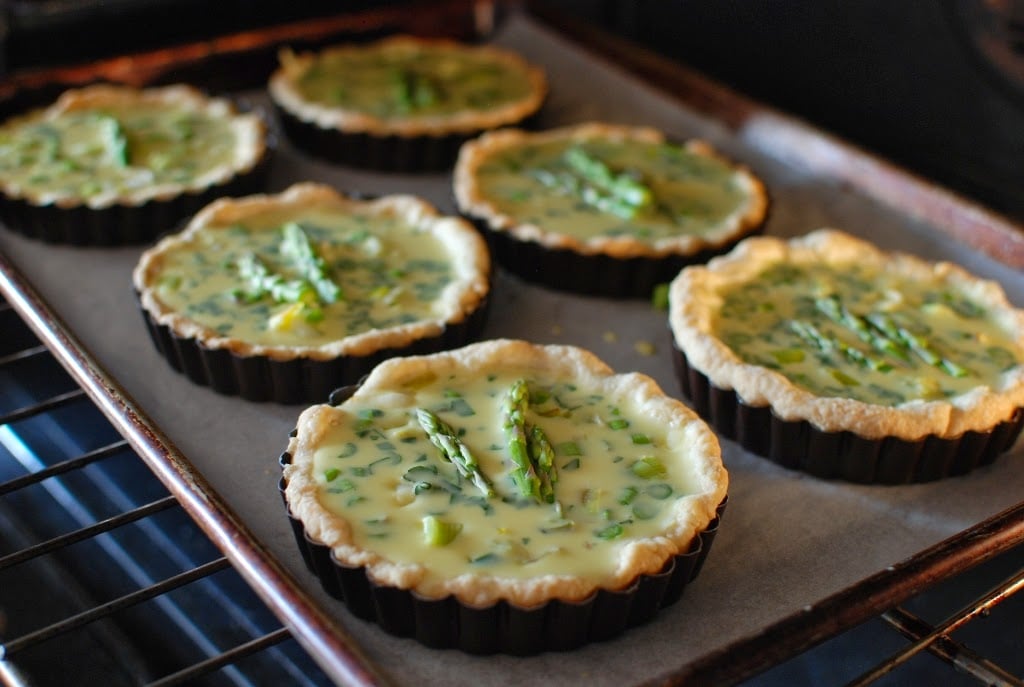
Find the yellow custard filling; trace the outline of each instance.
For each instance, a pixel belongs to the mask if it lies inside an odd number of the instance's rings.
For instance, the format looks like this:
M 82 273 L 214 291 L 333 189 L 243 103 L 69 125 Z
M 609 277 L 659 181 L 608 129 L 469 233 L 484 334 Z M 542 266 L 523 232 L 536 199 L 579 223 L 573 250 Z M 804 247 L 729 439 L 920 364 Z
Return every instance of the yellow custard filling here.
M 629 396 L 619 397 L 537 371 L 512 367 L 493 372 L 451 368 L 443 373 L 425 373 L 386 393 L 351 399 L 338 408 L 322 408 L 327 415 L 313 455 L 312 472 L 321 506 L 348 521 L 353 544 L 395 563 L 423 566 L 425 576 L 417 588 L 429 590 L 434 583 L 469 574 L 518 579 L 571 575 L 599 584 L 615 578 L 629 543 L 674 533 L 682 502 L 702 484 L 697 467 L 683 458 L 685 444 L 693 442 L 699 421 L 668 425 L 652 421 Z M 539 432 L 550 446 L 550 467 L 537 460 L 539 448 L 531 442 L 527 451 L 540 487 L 531 488 L 513 447 L 516 423 L 510 419 L 510 393 L 515 387 L 523 392 L 520 418 L 528 438 Z M 457 464 L 433 443 L 423 414 L 433 415 L 479 468 L 477 477 L 461 476 Z
M 208 225 L 164 252 L 152 277 L 157 299 L 171 309 L 221 335 L 257 344 L 316 346 L 364 332 L 445 316 L 441 296 L 454 279 L 450 249 L 432 232 L 410 222 L 392 208 L 375 206 L 343 212 L 313 205 L 304 209 L 269 210 L 227 225 Z M 319 265 L 319 271 L 310 269 L 311 264 Z M 303 243 L 309 252 L 301 255 Z
M 697 154 L 685 147 L 666 142 L 593 138 L 582 140 L 557 138 L 523 142 L 490 152 L 475 171 L 480 196 L 499 213 L 513 218 L 517 224 L 532 224 L 548 232 L 570 235 L 581 240 L 626 236 L 646 242 L 682 235 L 707 235 L 730 225 L 754 203 L 750 182 L 736 168 L 718 158 Z
M 913 278 L 881 267 L 877 263 L 809 264 L 780 263 L 770 266 L 743 284 L 729 284 L 718 291 L 723 302 L 711 320 L 712 332 L 729 346 L 743 361 L 776 370 L 794 383 L 820 396 L 849 398 L 892 407 L 916 399 L 931 400 L 951 398 L 981 386 L 997 387 L 1000 376 L 1024 362 L 1024 351 L 1019 340 L 987 306 L 946 282 Z
M 66 199 L 90 201 L 115 196 L 123 196 L 202 184 L 209 176 L 231 171 L 254 142 L 247 140 L 255 130 L 240 133 L 223 103 L 211 108 L 193 102 L 197 95 L 189 91 L 181 105 L 175 105 L 169 88 L 163 95 L 133 97 L 127 90 L 98 87 L 79 98 L 74 94 L 52 107 L 6 121 L 0 129 L 0 184 L 15 194 L 57 202 Z
M 305 100 L 327 106 L 350 110 L 382 119 L 403 119 L 411 117 L 436 117 L 471 111 L 485 111 L 527 98 L 535 87 L 524 66 L 490 52 L 447 42 L 425 42 L 399 39 L 381 42 L 370 46 L 340 48 L 323 52 L 312 59 L 298 77 L 295 86 Z

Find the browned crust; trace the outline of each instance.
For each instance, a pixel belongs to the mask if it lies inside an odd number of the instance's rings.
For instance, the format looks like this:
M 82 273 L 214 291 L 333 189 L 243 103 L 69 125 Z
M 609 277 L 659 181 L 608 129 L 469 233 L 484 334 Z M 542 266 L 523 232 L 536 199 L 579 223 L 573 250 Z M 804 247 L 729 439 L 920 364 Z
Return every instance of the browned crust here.
M 866 438 L 895 437 L 911 441 L 931 435 L 942 438 L 957 437 L 968 431 L 984 431 L 1011 418 L 1017 409 L 1024 406 L 1024 365 L 1019 365 L 1004 373 L 995 388 L 983 386 L 948 400 L 914 401 L 891 407 L 842 398 L 823 398 L 797 386 L 774 370 L 743 362 L 712 332 L 711 319 L 721 303 L 720 290 L 725 285 L 744 282 L 777 261 L 850 263 L 869 264 L 913 278 L 946 282 L 990 307 L 1020 346 L 1024 346 L 1024 311 L 1014 309 L 997 283 L 976 278 L 958 266 L 947 262 L 931 263 L 907 254 L 885 252 L 869 243 L 834 229 L 822 229 L 789 241 L 768 237 L 748 238 L 729 254 L 709 261 L 708 265 L 685 268 L 670 287 L 670 325 L 676 344 L 692 365 L 720 389 L 732 389 L 749 406 L 771 406 L 774 413 L 787 422 L 805 420 L 824 432 L 849 431 Z
M 232 164 L 216 168 L 186 183 L 166 183 L 159 185 L 143 186 L 131 192 L 110 193 L 83 199 L 72 197 L 55 197 L 52 193 L 34 191 L 0 179 L 0 191 L 7 197 L 38 206 L 53 204 L 62 208 L 86 207 L 97 209 L 118 205 L 138 206 L 149 201 L 164 201 L 186 193 L 197 193 L 212 187 L 225 184 L 233 178 L 252 172 L 265 157 L 267 150 L 266 128 L 261 118 L 253 113 L 240 113 L 229 100 L 218 98 L 210 98 L 194 87 L 180 84 L 157 88 L 137 89 L 118 85 L 99 84 L 83 88 L 66 91 L 52 104 L 45 109 L 33 111 L 8 120 L 11 125 L 38 119 L 53 119 L 71 111 L 101 107 L 115 110 L 123 105 L 144 102 L 185 109 L 229 120 L 238 142 Z
M 549 249 L 564 249 L 585 255 L 603 254 L 615 258 L 686 256 L 723 246 L 761 228 L 767 216 L 769 201 L 763 182 L 743 166 L 726 159 L 704 141 L 692 140 L 685 144 L 689 152 L 719 160 L 734 168 L 737 182 L 749 191 L 750 203 L 716 231 L 702 236 L 678 235 L 649 242 L 628 236 L 579 238 L 554 232 L 503 213 L 483 195 L 477 181 L 477 170 L 489 157 L 497 152 L 529 142 L 542 142 L 562 139 L 581 141 L 597 139 L 659 143 L 667 139 L 661 131 L 648 127 L 634 127 L 596 122 L 592 122 L 540 132 L 507 129 L 486 133 L 462 146 L 454 171 L 453 189 L 460 212 L 484 223 L 491 230 L 505 233 L 520 241 L 537 243 Z
M 693 475 L 693 493 L 675 502 L 675 522 L 658 537 L 637 540 L 624 548 L 616 568 L 601 587 L 615 589 L 626 587 L 640 575 L 658 573 L 672 556 L 688 551 L 696 538 L 716 518 L 716 509 L 725 497 L 729 481 L 716 436 L 686 405 L 664 394 L 653 379 L 637 373 L 616 374 L 589 351 L 570 346 L 542 346 L 515 340 L 493 340 L 434 355 L 391 359 L 378 366 L 356 392 L 357 397 L 371 397 L 400 388 L 404 380 L 422 378 L 427 370 L 439 375 L 458 369 L 482 372 L 509 366 L 522 366 L 556 374 L 616 397 L 629 395 L 643 412 L 657 419 L 674 434 L 678 459 L 688 464 L 687 474 Z M 287 449 L 292 461 L 284 470 L 286 500 L 293 516 L 301 521 L 310 538 L 331 548 L 335 557 L 345 566 L 366 566 L 368 576 L 377 583 L 412 590 L 431 599 L 452 595 L 469 606 L 480 607 L 504 600 L 523 607 L 533 607 L 553 599 L 572 600 L 584 599 L 598 588 L 597 583 L 569 575 L 545 575 L 527 579 L 514 579 L 468 573 L 430 585 L 423 583 L 424 565 L 398 564 L 354 544 L 347 520 L 323 507 L 317 496 L 319 488 L 313 472 L 313 453 L 321 436 L 340 411 L 328 405 L 311 406 L 299 417 L 298 428 Z
M 376 137 L 398 136 L 403 137 L 439 136 L 471 133 L 521 122 L 540 109 L 547 94 L 547 81 L 543 69 L 527 62 L 516 53 L 491 46 L 471 46 L 447 39 L 414 37 L 401 35 L 387 38 L 369 44 L 336 46 L 319 53 L 304 53 L 297 55 L 287 52 L 281 53 L 281 65 L 270 78 L 268 88 L 275 103 L 300 121 L 313 124 L 320 128 L 349 133 L 361 133 Z M 527 75 L 531 86 L 529 94 L 522 99 L 493 108 L 426 117 L 411 115 L 405 118 L 384 119 L 359 111 L 307 101 L 294 85 L 300 76 L 314 64 L 320 54 L 338 54 L 390 48 L 395 46 L 453 49 L 488 57 L 520 70 Z
M 489 292 L 490 260 L 485 244 L 469 223 L 459 218 L 442 216 L 432 205 L 414 196 L 394 195 L 371 200 L 357 200 L 342 195 L 329 186 L 313 183 L 299 183 L 276 195 L 260 194 L 237 199 L 221 199 L 209 205 L 196 215 L 183 231 L 165 238 L 142 255 L 133 273 L 133 282 L 143 308 L 157 324 L 165 326 L 182 338 L 194 339 L 207 349 L 226 349 L 239 356 L 266 356 L 276 360 L 289 360 L 299 357 L 324 360 L 345 356 L 364 356 L 382 349 L 399 349 L 421 339 L 439 336 L 448 325 L 460 323 L 484 304 Z M 271 209 L 294 208 L 298 211 L 311 205 L 319 205 L 345 212 L 357 207 L 374 211 L 395 210 L 413 226 L 422 227 L 433 233 L 449 246 L 456 273 L 456 281 L 444 291 L 445 307 L 442 315 L 432 320 L 424 320 L 382 330 L 372 330 L 317 346 L 302 347 L 261 345 L 224 336 L 165 305 L 156 294 L 153 282 L 160 270 L 164 253 L 178 246 L 187 245 L 197 233 L 222 229 Z

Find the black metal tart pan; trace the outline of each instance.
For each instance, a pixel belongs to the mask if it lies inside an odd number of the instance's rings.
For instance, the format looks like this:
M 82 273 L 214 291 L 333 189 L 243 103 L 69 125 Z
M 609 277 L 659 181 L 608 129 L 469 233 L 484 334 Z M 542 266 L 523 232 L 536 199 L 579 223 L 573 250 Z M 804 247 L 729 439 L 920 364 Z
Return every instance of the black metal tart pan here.
M 696 411 L 723 437 L 735 441 L 749 451 L 785 467 L 823 478 L 867 484 L 900 484 L 924 482 L 965 474 L 979 467 L 989 464 L 1012 447 L 1024 427 L 1024 408 L 1018 408 L 1010 418 L 985 431 L 969 431 L 958 437 L 947 438 L 931 435 L 915 441 L 895 437 L 865 438 L 851 431 L 822 431 L 807 421 L 787 421 L 776 415 L 769 406 L 752 406 L 743 402 L 734 390 L 721 389 L 711 384 L 707 376 L 692 366 L 683 352 L 673 345 L 673 364 L 682 391 Z

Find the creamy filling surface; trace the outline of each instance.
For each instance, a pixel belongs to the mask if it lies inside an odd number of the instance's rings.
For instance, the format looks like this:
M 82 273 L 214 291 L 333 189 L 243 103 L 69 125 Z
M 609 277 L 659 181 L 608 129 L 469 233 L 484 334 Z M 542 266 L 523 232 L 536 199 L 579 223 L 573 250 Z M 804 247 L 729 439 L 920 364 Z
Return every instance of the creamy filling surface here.
M 524 70 L 487 54 L 453 47 L 401 43 L 383 45 L 363 50 L 328 51 L 319 56 L 297 81 L 297 88 L 306 100 L 329 106 L 345 108 L 385 119 L 445 115 L 473 110 L 483 110 L 522 99 L 531 93 L 531 84 Z
M 179 244 L 162 256 L 154 276 L 156 297 L 168 307 L 225 336 L 257 344 L 316 346 L 361 333 L 439 317 L 441 292 L 453 281 L 451 259 L 444 244 L 429 231 L 413 226 L 390 210 L 342 214 L 312 207 L 298 214 L 293 209 L 267 212 L 234 225 L 205 227 L 187 242 Z
M 428 581 L 474 573 L 522 579 L 549 574 L 579 576 L 599 583 L 613 572 L 623 546 L 636 539 L 654 537 L 671 529 L 677 501 L 693 491 L 697 478 L 681 456 L 685 450 L 668 446 L 683 439 L 649 420 L 627 400 L 610 398 L 591 389 L 510 369 L 499 373 L 462 372 L 439 377 L 431 373 L 390 394 L 346 400 L 318 445 L 313 464 L 323 506 L 350 523 L 355 544 L 395 562 L 427 565 Z M 457 465 L 431 441 L 439 426 L 423 421 L 432 415 L 439 423 L 448 442 L 480 467 L 476 476 L 461 475 Z M 513 387 L 522 392 L 521 425 L 509 418 Z M 518 453 L 514 445 L 519 425 L 527 436 L 525 454 Z M 550 446 L 550 468 L 540 444 L 532 443 L 538 431 Z M 523 454 L 535 467 L 533 474 L 521 470 Z
M 984 306 L 949 285 L 913 279 L 872 266 L 782 263 L 769 267 L 749 282 L 721 290 L 723 302 L 712 323 L 712 332 L 746 362 L 776 370 L 801 387 L 821 396 L 849 398 L 892 407 L 911 400 L 948 399 L 982 385 L 995 386 L 1001 373 L 1024 363 L 1024 351 Z
M 752 191 L 744 184 L 740 173 L 726 162 L 696 154 L 676 144 L 596 139 L 581 141 L 559 140 L 526 143 L 493 151 L 476 172 L 481 195 L 501 213 L 513 218 L 519 224 L 532 224 L 551 232 L 582 238 L 626 236 L 647 242 L 674 236 L 710 234 L 728 224 L 752 203 Z
M 76 109 L 53 116 L 40 116 L 14 120 L 0 128 L 0 182 L 32 191 L 36 195 L 58 198 L 88 198 L 104 194 L 130 192 L 142 188 L 167 184 L 186 185 L 211 170 L 231 166 L 235 157 L 236 139 L 228 119 L 167 106 L 141 103 L 130 107 L 119 107 L 115 110 L 95 109 Z

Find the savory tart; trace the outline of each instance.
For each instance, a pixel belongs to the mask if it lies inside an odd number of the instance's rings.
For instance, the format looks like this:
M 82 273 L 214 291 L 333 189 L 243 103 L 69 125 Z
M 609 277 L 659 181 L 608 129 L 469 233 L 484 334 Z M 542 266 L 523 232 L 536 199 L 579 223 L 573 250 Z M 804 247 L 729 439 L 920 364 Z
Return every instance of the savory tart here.
M 789 241 L 760 237 L 748 239 L 726 256 L 683 270 L 670 287 L 670 319 L 683 391 L 722 434 L 775 461 L 822 476 L 865 482 L 911 482 L 964 473 L 1010 448 L 1021 430 L 1024 401 L 1024 312 L 1011 306 L 999 284 L 972 276 L 954 264 L 928 262 L 910 255 L 888 252 L 837 230 L 823 229 Z
M 14 117 L 0 125 L 0 216 L 8 227 L 47 241 L 85 245 L 148 242 L 221 194 L 256 190 L 261 182 L 268 150 L 265 126 L 257 114 L 238 112 L 228 100 L 207 97 L 195 89 L 184 85 L 144 89 L 102 84 L 65 92 L 51 106 Z
M 326 553 L 335 563 L 315 566 L 327 589 L 394 632 L 413 635 L 430 644 L 480 652 L 534 653 L 612 636 L 675 600 L 707 552 L 728 485 L 716 436 L 696 415 L 640 373 L 616 374 L 589 352 L 571 346 L 541 346 L 514 340 L 493 340 L 438 354 L 384 361 L 340 405 L 317 405 L 303 411 L 283 459 L 283 494 L 301 546 L 311 562 Z M 523 614 L 518 623 L 495 622 L 496 613 Z M 459 618 L 448 623 L 434 612 Z
M 539 111 L 548 91 L 544 72 L 514 53 L 491 46 L 472 46 L 445 39 L 396 36 L 369 43 L 336 46 L 316 53 L 281 52 L 281 67 L 272 75 L 268 88 L 290 139 L 310 153 L 355 166 L 401 171 L 426 171 L 450 167 L 461 143 L 484 130 L 521 123 Z
M 167 237 L 143 254 L 134 272 L 134 285 L 156 346 L 172 365 L 197 383 L 253 400 L 273 400 L 284 403 L 324 400 L 335 387 L 355 381 L 380 360 L 393 355 L 429 352 L 466 343 L 482 326 L 489 289 L 490 263 L 486 247 L 471 225 L 457 217 L 442 217 L 433 206 L 415 197 L 401 194 L 363 201 L 346 197 L 323 185 L 304 182 L 280 194 L 218 200 L 197 214 L 184 231 Z
M 490 132 L 462 146 L 454 173 L 454 193 L 460 212 L 472 219 L 489 237 L 497 262 L 519 276 L 557 289 L 615 297 L 649 297 L 655 286 L 670 281 L 684 266 L 723 252 L 747 235 L 762 230 L 769 203 L 762 183 L 744 168 L 727 161 L 703 142 L 671 143 L 656 129 L 592 123 L 534 133 L 513 129 Z

